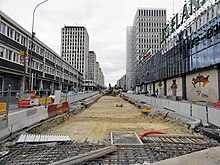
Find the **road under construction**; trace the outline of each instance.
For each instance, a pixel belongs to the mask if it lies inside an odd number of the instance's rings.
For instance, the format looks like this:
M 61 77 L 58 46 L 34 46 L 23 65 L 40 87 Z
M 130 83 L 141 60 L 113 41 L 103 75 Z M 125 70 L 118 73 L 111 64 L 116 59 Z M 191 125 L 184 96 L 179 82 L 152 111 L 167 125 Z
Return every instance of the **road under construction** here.
M 25 131 L 27 134 L 50 135 L 68 135 L 72 140 L 60 142 L 34 143 L 15 143 L 12 141 L 6 141 L 1 147 L 0 164 L 138 164 L 159 163 L 163 164 L 163 160 L 174 158 L 183 155 L 196 153 L 198 151 L 218 147 L 220 143 L 215 140 L 194 132 L 187 123 L 180 122 L 179 120 L 169 117 L 167 111 L 163 111 L 158 108 L 143 104 L 132 104 L 132 101 L 119 96 L 101 95 L 92 101 L 87 99 L 87 104 L 81 102 L 76 105 L 70 105 L 72 111 L 43 122 Z M 195 155 L 191 160 L 197 162 L 202 159 Z M 220 152 L 218 150 L 213 153 Z

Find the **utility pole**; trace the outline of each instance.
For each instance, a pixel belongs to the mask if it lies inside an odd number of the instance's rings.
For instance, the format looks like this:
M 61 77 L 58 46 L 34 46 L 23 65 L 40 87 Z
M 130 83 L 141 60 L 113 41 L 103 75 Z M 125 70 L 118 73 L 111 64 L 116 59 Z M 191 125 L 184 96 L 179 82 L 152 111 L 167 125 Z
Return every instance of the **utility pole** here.
M 38 6 L 39 6 L 49 0 L 44 0 L 44 1 L 40 3 L 34 8 L 32 20 L 32 26 L 31 41 L 31 48 L 29 62 L 29 74 L 30 72 L 29 79 L 29 88 L 32 92 L 33 89 L 33 85 L 32 74 L 32 62 L 33 48 L 33 40 L 35 35 L 34 28 L 34 20 L 35 12 Z

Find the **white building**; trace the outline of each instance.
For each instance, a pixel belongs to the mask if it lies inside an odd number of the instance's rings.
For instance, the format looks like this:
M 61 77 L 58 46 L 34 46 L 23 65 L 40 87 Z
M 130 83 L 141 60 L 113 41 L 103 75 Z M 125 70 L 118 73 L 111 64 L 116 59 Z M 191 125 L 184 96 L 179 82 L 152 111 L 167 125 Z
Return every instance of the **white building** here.
M 133 63 L 135 67 L 138 67 L 141 62 L 142 62 L 142 58 L 146 52 L 150 49 L 152 50 L 152 55 L 153 55 L 161 49 L 160 46 L 160 34 L 163 28 L 165 28 L 166 22 L 166 9 L 155 9 L 139 8 L 136 13 L 133 23 L 133 37 L 134 37 L 133 41 L 134 41 L 133 46 L 134 50 L 133 59 L 134 63 Z
M 96 60 L 96 53 L 93 51 L 89 51 L 88 60 L 88 79 L 91 80 L 95 81 L 95 74 Z
M 166 9 L 161 9 L 157 8 L 153 9 L 145 8 L 139 8 L 136 13 L 133 23 L 133 30 L 129 27 L 127 35 L 128 40 L 127 41 L 127 58 L 130 58 L 131 48 L 133 53 L 132 62 L 132 70 L 134 73 L 133 75 L 138 75 L 135 70 L 144 64 L 143 63 L 147 61 L 147 60 L 161 49 L 160 44 L 160 34 L 163 28 L 165 28 L 166 22 Z M 133 82 L 135 86 L 137 83 L 137 78 L 136 77 L 129 82 Z M 131 42 L 131 31 L 133 31 L 132 36 L 132 45 Z M 147 58 L 144 57 L 148 54 Z M 129 74 L 128 79 L 130 78 Z
M 133 28 L 132 26 L 128 26 L 126 30 L 126 89 L 128 90 L 132 90 L 133 86 L 132 83 L 133 85 L 132 80 L 135 78 L 133 77 L 134 73 L 132 67 L 133 61 L 132 56 L 133 58 L 133 51 L 132 42 L 133 44 L 132 40 Z
M 89 36 L 86 28 L 81 26 L 64 26 L 64 28 L 62 28 L 61 37 L 61 54 L 63 59 L 78 70 L 83 73 L 83 77 L 84 79 L 88 79 L 88 62 L 89 42 Z
M 94 80 L 96 84 L 98 84 L 99 76 L 99 66 L 100 68 L 99 62 L 96 62 L 95 68 L 95 72 L 94 75 L 95 79 Z

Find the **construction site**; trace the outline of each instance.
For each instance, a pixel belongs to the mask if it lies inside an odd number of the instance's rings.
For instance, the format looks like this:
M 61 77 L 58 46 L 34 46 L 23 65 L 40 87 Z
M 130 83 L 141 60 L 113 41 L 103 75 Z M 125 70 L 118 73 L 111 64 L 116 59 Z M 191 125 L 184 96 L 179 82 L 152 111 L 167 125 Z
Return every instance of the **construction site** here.
M 183 119 L 172 114 L 171 111 L 144 103 L 136 102 L 121 94 L 116 96 L 99 94 L 94 97 L 89 98 L 75 104 L 69 105 L 70 111 L 53 117 L 21 131 L 17 134 L 13 134 L 1 144 L 0 164 L 93 164 L 173 164 L 187 164 L 183 156 L 187 156 L 188 160 L 193 164 L 208 164 L 211 162 L 218 163 L 216 154 L 220 152 L 219 147 L 220 143 L 217 140 L 201 134 L 200 132 L 196 132 L 190 119 Z M 210 153 L 209 158 L 202 155 Z

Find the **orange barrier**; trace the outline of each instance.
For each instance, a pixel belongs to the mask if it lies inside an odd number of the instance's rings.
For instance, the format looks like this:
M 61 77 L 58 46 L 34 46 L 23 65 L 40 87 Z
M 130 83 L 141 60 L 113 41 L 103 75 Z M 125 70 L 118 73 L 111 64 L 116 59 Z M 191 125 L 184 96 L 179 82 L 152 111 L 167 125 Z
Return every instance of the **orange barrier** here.
M 0 103 L 0 113 L 5 112 L 6 112 L 6 105 L 8 104 L 4 103 Z
M 18 104 L 18 108 L 22 108 L 33 107 L 33 105 L 31 105 L 30 100 L 19 100 Z
M 69 111 L 69 107 L 68 102 L 63 102 L 62 105 L 62 109 L 63 113 Z
M 69 107 L 68 102 L 64 102 L 60 104 L 52 104 L 48 106 L 48 116 L 50 117 L 58 115 L 69 111 Z
M 40 105 L 44 105 L 46 100 L 44 99 L 46 98 L 39 98 L 39 103 Z M 51 104 L 52 102 L 52 98 L 51 97 L 47 97 L 47 104 Z
M 35 90 L 31 92 L 31 97 L 29 98 L 33 99 L 36 99 L 36 91 Z
M 220 108 L 220 102 L 219 100 L 216 104 L 216 107 L 219 108 Z

